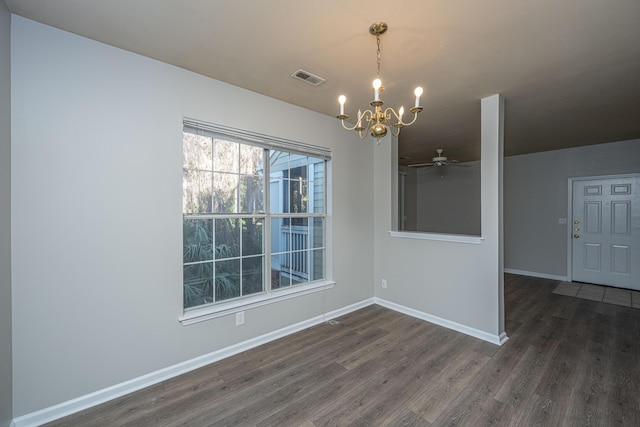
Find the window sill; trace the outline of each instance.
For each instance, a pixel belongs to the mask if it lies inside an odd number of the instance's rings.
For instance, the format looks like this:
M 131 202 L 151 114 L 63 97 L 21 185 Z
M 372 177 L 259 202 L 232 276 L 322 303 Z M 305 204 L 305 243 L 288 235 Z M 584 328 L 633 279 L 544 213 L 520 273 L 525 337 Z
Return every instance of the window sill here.
M 300 285 L 288 288 L 275 290 L 268 294 L 262 294 L 238 300 L 213 305 L 197 309 L 186 311 L 178 320 L 185 326 L 216 318 L 221 317 L 238 312 L 297 297 L 317 292 L 335 287 L 335 281 L 325 280 L 304 285 Z
M 432 233 L 397 231 L 390 231 L 390 236 L 394 237 L 416 239 L 452 242 L 459 243 L 480 244 L 484 241 L 484 237 L 479 236 L 450 234 Z

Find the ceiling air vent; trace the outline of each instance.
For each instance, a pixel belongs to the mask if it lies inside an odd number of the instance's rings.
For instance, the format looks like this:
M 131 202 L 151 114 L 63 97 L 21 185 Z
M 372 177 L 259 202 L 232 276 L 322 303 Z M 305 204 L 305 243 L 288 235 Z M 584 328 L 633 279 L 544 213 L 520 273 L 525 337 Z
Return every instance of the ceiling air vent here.
M 326 80 L 320 77 L 301 69 L 299 69 L 290 76 L 303 81 L 313 86 L 318 86 L 326 81 Z

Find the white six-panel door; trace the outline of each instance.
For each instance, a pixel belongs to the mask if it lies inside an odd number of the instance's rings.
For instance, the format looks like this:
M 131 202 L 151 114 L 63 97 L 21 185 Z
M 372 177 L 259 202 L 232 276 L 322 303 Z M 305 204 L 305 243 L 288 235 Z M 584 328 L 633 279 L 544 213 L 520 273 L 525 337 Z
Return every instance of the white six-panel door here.
M 572 262 L 571 277 L 573 281 L 600 284 L 632 289 L 640 290 L 640 176 L 584 180 L 573 180 L 572 185 Z

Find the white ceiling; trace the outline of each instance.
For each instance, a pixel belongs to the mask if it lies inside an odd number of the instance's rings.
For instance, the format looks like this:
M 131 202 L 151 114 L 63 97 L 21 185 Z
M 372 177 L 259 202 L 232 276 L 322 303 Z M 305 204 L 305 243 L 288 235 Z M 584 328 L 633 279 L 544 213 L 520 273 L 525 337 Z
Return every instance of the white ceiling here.
M 162 61 L 331 116 L 338 114 L 337 95 L 347 94 L 347 113 L 353 117 L 357 109 L 368 107 L 376 65 L 376 42 L 367 30 L 372 22 L 385 21 L 390 29 L 381 37 L 383 94 L 385 105 L 411 107 L 416 84 L 426 89 L 422 104 L 425 108 L 417 123 L 402 130 L 399 156 L 412 158 L 405 163 L 428 162 L 436 148 L 443 147 L 447 156 L 463 161 L 479 158 L 479 99 L 500 92 L 506 97 L 505 155 L 512 155 L 575 146 L 640 138 L 640 0 L 465 0 L 405 0 L 401 2 L 370 0 L 325 0 L 321 2 L 283 0 L 5 0 L 13 13 Z M 300 68 L 327 79 L 320 87 L 312 87 L 289 76 Z

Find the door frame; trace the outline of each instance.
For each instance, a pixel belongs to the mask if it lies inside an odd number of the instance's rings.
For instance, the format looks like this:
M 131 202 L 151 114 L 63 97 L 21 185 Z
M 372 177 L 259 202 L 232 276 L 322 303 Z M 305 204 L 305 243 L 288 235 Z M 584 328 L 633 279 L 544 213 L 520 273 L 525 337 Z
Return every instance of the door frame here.
M 572 265 L 573 261 L 573 250 L 572 246 L 573 242 L 572 232 L 573 224 L 573 182 L 578 181 L 598 180 L 607 179 L 632 178 L 640 178 L 640 173 L 628 173 L 624 174 L 603 175 L 593 176 L 571 177 L 568 178 L 568 195 L 567 238 L 567 281 L 572 283 L 573 279 L 572 277 L 573 271 Z

